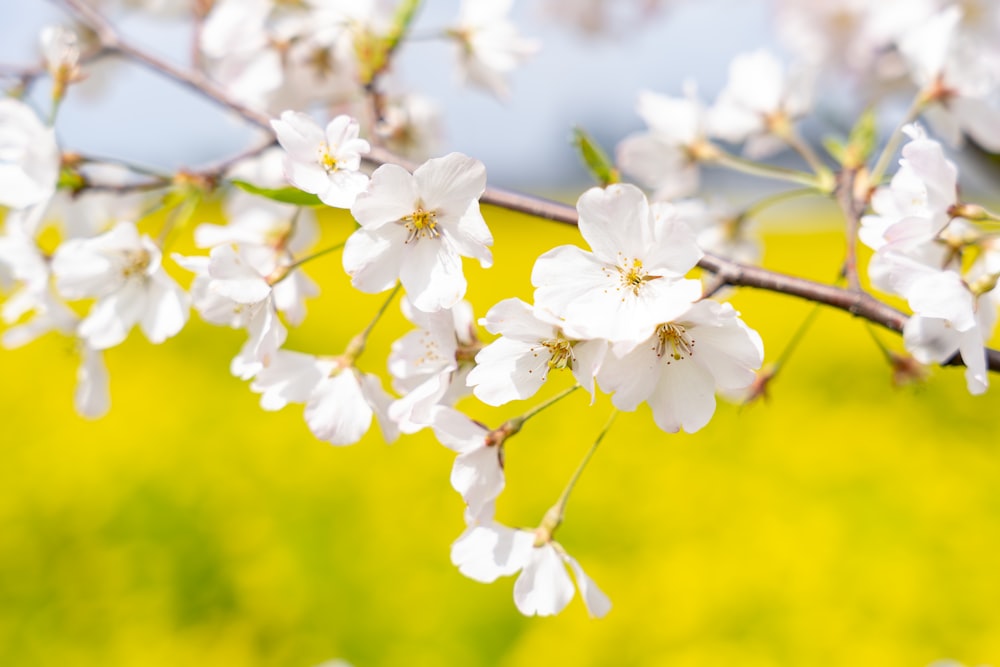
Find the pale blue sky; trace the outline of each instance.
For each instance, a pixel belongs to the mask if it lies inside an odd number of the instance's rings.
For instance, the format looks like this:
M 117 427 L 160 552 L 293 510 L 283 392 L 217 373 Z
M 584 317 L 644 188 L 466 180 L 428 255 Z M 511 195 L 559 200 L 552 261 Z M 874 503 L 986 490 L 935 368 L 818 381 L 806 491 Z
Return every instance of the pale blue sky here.
M 550 22 L 537 21 L 537 0 L 517 0 L 514 16 L 525 35 L 540 39 L 544 49 L 513 76 L 511 99 L 503 103 L 484 93 L 456 85 L 452 48 L 434 41 L 410 45 L 400 74 L 412 89 L 438 99 L 446 110 L 446 150 L 460 150 L 485 161 L 493 184 L 550 188 L 582 180 L 583 174 L 569 145 L 570 130 L 576 123 L 592 129 L 608 146 L 642 124 L 634 110 L 636 95 L 642 88 L 677 94 L 685 77 L 695 78 L 708 98 L 724 84 L 727 63 L 734 54 L 768 44 L 767 3 L 736 0 L 681 0 L 660 19 L 624 39 L 589 41 Z M 212 105 L 133 66 L 115 65 L 114 78 L 96 77 L 71 95 L 60 119 L 59 130 L 64 146 L 96 154 L 121 157 L 165 167 L 192 165 L 222 157 L 242 147 L 247 135 L 242 125 L 217 112 Z M 36 51 L 38 29 L 48 22 L 59 22 L 63 14 L 48 0 L 10 0 L 0 3 L 0 62 L 29 62 Z M 160 53 L 185 58 L 189 41 L 188 29 L 180 22 L 131 20 L 123 24 L 128 34 Z M 427 29 L 445 25 L 455 16 L 459 0 L 427 0 L 419 24 Z

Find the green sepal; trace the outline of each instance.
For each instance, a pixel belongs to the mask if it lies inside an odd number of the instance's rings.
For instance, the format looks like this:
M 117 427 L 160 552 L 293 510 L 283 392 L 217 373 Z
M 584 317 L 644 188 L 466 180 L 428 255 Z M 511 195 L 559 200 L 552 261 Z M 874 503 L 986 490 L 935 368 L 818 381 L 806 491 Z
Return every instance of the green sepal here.
M 592 177 L 602 186 L 620 182 L 620 174 L 613 164 L 609 157 L 595 140 L 583 129 L 576 126 L 573 131 L 573 144 L 579 152 L 581 158 Z

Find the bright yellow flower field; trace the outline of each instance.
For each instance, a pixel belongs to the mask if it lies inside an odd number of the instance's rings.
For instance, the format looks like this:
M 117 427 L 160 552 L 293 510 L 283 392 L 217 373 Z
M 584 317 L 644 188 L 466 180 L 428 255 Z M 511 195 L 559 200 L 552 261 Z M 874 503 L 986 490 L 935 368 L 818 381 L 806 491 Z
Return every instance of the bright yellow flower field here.
M 887 365 L 862 323 L 841 312 L 824 311 L 773 387 L 769 402 L 741 409 L 722 402 L 713 423 L 696 435 L 661 433 L 645 408 L 619 418 L 571 498 L 558 539 L 612 599 L 614 607 L 605 620 L 590 620 L 579 598 L 554 619 L 524 619 L 513 606 L 511 578 L 486 586 L 463 578 L 449 562 L 449 544 L 463 529 L 461 500 L 447 483 L 453 455 L 426 433 L 385 446 L 375 430 L 357 446 L 336 448 L 313 439 L 297 406 L 264 413 L 246 384 L 228 375 L 228 365 L 245 335 L 194 321 L 175 339 L 153 347 L 138 334 L 108 355 L 114 403 L 109 417 L 88 423 L 71 409 L 77 357 L 68 340 L 52 335 L 24 349 L 0 352 L 3 452 L 0 461 L 0 665 L 43 667 L 142 665 L 303 666 L 343 657 L 356 667 L 522 665 L 721 667 L 923 667 L 938 659 L 1000 663 L 1000 387 L 979 398 L 968 397 L 960 369 L 937 370 L 927 386 L 893 389 Z M 507 447 L 508 488 L 500 498 L 498 517 L 511 525 L 537 526 L 607 417 L 611 404 L 577 393 L 535 419 Z M 477 315 L 507 295 L 530 299 L 530 265 L 539 252 L 576 238 L 574 230 L 489 210 L 485 213 L 496 237 L 496 267 L 486 272 L 466 265 Z M 338 353 L 379 307 L 384 297 L 350 292 L 336 253 L 306 266 L 325 288 L 288 347 L 314 353 Z M 843 254 L 841 236 L 826 223 L 769 232 L 766 264 L 827 281 L 836 274 Z M 786 297 L 745 291 L 733 298 L 749 325 L 762 332 L 769 361 L 776 358 L 811 306 Z M 394 306 L 376 330 L 360 366 L 385 376 L 385 351 L 409 327 Z M 477 411 L 491 426 L 538 403 Z M 349 221 L 326 219 L 328 242 L 347 237 Z M 547 396 L 569 385 L 569 376 L 557 376 Z

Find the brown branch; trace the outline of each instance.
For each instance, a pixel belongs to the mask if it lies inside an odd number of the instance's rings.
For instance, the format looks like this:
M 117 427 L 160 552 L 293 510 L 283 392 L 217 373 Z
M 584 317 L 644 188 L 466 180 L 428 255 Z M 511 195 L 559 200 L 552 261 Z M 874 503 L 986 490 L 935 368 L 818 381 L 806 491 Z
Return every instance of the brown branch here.
M 697 266 L 716 275 L 715 284 L 754 288 L 792 296 L 842 310 L 898 333 L 902 332 L 908 316 L 862 291 L 841 288 L 726 259 L 712 254 L 706 254 Z M 75 15 L 94 30 L 105 48 L 137 62 L 207 97 L 226 109 L 235 112 L 251 123 L 271 131 L 270 118 L 266 115 L 239 104 L 213 82 L 198 73 L 186 72 L 122 40 L 110 23 L 81 0 L 61 0 Z M 481 199 L 481 203 L 563 224 L 578 225 L 577 209 L 569 205 L 550 200 L 496 188 L 487 188 Z M 854 194 L 853 173 L 840 184 L 838 196 L 844 198 L 845 214 L 858 219 L 861 213 Z M 380 147 L 374 147 L 365 160 L 375 164 L 396 163 L 412 171 L 416 165 Z M 1000 351 L 987 348 L 988 369 L 1000 373 Z M 963 365 L 957 355 L 943 365 Z

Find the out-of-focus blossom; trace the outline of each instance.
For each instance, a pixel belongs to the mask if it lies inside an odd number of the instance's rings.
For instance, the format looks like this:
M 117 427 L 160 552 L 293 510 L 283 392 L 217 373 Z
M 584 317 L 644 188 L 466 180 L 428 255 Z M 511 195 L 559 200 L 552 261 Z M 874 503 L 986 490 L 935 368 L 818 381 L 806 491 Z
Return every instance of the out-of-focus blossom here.
M 43 124 L 33 110 L 21 101 L 9 97 L 0 99 L 0 204 L 14 209 L 21 209 L 46 201 L 55 193 L 60 168 L 60 154 L 53 129 Z
M 670 97 L 643 90 L 639 95 L 638 112 L 648 126 L 648 130 L 628 136 L 617 147 L 616 160 L 622 170 L 642 185 L 654 190 L 653 199 L 671 199 L 691 195 L 698 190 L 700 178 L 696 156 L 707 140 L 706 111 L 698 97 L 693 84 L 687 84 L 684 97 Z
M 460 70 L 463 80 L 486 89 L 503 99 L 508 93 L 507 76 L 520 64 L 539 49 L 539 43 L 520 36 L 515 25 L 506 19 L 514 0 L 462 0 L 457 24 L 450 31 L 459 42 L 459 55 Z

